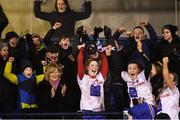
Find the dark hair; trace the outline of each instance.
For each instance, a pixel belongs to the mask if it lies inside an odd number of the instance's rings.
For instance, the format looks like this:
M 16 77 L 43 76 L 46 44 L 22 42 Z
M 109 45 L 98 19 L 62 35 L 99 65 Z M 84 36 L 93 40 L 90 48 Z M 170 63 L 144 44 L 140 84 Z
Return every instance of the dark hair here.
M 70 41 L 70 36 L 68 35 L 64 35 L 59 38 L 59 42 L 61 42 L 62 38 L 63 39 L 69 38 Z
M 144 34 L 144 30 L 141 26 L 137 26 L 133 28 L 133 32 L 135 29 L 141 29 L 143 32 Z
M 160 75 L 161 73 L 162 75 L 162 64 L 159 62 L 154 62 L 153 64 L 155 67 L 156 72 L 156 76 Z
M 162 34 L 163 32 L 163 30 L 166 29 L 170 30 L 171 34 L 173 38 L 177 37 L 176 32 L 178 31 L 178 27 L 174 25 L 170 24 L 166 24 L 168 25 L 164 25 L 162 29 Z
M 131 64 L 137 64 L 138 67 L 141 72 L 143 68 L 143 67 L 141 63 L 138 59 L 132 59 L 134 60 L 130 60 L 127 65 L 127 69 L 128 69 L 128 65 Z
M 70 7 L 68 1 L 69 0 L 63 0 L 66 6 L 66 11 L 70 11 Z M 55 3 L 55 10 L 58 11 L 57 5 L 57 1 L 59 0 L 56 0 Z

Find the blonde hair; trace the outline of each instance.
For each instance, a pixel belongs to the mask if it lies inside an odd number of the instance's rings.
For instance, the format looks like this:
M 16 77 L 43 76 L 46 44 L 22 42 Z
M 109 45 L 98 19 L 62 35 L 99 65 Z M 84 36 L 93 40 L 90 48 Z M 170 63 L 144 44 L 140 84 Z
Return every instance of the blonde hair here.
M 60 79 L 63 73 L 63 66 L 61 65 L 59 65 L 55 63 L 49 63 L 47 66 L 47 67 L 44 74 L 45 74 L 45 80 L 49 81 L 49 75 L 55 71 L 55 69 L 57 69 L 59 74 Z

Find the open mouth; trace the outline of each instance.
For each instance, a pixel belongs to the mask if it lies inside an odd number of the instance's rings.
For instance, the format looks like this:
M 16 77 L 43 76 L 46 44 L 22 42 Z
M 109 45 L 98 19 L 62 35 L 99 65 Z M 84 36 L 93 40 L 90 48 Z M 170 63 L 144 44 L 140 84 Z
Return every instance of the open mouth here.
M 96 70 L 92 70 L 92 73 L 96 74 L 94 73 L 98 72 Z

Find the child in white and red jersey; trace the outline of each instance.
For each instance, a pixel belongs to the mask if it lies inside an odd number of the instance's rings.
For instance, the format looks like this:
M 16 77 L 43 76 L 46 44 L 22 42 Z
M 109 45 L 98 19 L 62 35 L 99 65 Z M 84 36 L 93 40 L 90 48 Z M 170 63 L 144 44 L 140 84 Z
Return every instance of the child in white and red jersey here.
M 138 41 L 137 44 L 137 48 L 143 59 L 145 63 L 146 68 L 143 70 L 141 70 L 141 68 L 138 62 L 139 61 L 133 61 L 128 63 L 128 66 L 127 71 L 123 71 L 121 74 L 122 77 L 125 82 L 127 83 L 129 96 L 130 96 L 131 102 L 130 104 L 131 108 L 129 111 L 129 112 L 133 119 L 153 119 L 155 115 L 155 111 L 154 100 L 152 92 L 152 88 L 151 86 L 150 79 L 151 67 L 152 67 L 150 62 L 146 55 L 144 54 L 142 49 L 142 45 L 141 41 Z
M 106 57 L 104 53 L 100 53 L 100 57 L 99 55 L 101 61 L 99 61 L 96 59 L 89 59 L 86 61 L 86 65 L 84 67 L 83 59 L 84 61 L 84 48 L 81 48 L 78 57 L 78 83 L 80 87 L 81 91 L 80 109 L 85 113 L 94 112 L 100 112 L 104 111 L 105 107 L 104 106 L 104 90 L 103 86 L 107 75 L 108 70 L 108 66 Z M 92 119 L 103 118 L 105 117 L 101 115 L 86 116 L 86 115 L 82 117 L 84 118 Z M 86 68 L 87 72 L 85 72 L 85 70 Z M 101 69 L 100 67 L 101 65 Z

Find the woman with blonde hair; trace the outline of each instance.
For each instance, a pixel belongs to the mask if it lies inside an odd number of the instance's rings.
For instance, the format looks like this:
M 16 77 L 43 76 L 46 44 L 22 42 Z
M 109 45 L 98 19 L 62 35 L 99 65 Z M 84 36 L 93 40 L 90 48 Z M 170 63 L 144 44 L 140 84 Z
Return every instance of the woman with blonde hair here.
M 60 112 L 64 111 L 65 106 L 64 103 L 64 98 L 66 91 L 66 85 L 63 85 L 63 83 L 61 83 L 61 79 L 63 72 L 63 67 L 58 65 L 59 64 L 53 63 L 49 63 L 47 66 L 47 67 L 44 74 L 45 74 L 45 79 L 40 83 L 39 84 L 37 90 L 37 100 L 40 111 L 45 112 Z

